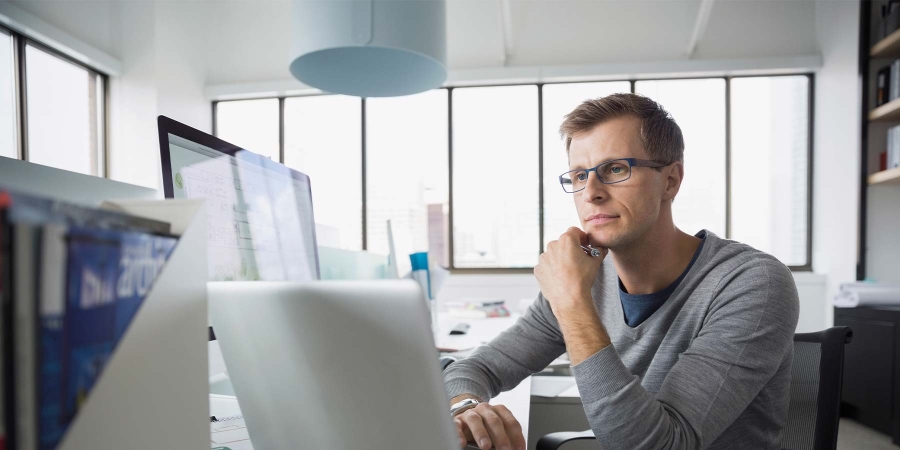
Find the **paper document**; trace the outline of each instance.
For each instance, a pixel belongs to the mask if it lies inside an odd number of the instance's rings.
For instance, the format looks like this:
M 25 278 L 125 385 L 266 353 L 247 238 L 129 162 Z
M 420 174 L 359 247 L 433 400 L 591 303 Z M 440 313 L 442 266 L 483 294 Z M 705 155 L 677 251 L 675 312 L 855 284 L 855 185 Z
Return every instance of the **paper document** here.
M 834 306 L 844 308 L 851 308 L 861 306 L 900 306 L 900 285 L 894 285 L 878 283 L 847 283 L 841 285 L 839 293 L 834 297 Z
M 211 447 L 214 450 L 253 450 L 243 417 L 244 416 L 230 416 L 216 419 L 218 420 L 210 423 Z
M 254 450 L 236 398 L 234 396 L 210 394 L 210 412 L 215 421 L 211 417 L 210 426 L 211 450 Z

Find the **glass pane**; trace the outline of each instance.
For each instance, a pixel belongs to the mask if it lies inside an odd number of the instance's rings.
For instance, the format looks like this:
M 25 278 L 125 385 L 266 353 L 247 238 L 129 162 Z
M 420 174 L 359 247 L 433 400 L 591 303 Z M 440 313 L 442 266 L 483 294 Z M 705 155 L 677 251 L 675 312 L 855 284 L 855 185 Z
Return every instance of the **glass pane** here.
M 279 161 L 279 99 L 264 99 L 256 100 L 218 102 L 216 108 L 217 136 L 226 141 L 250 151 L 270 158 L 274 161 Z
M 386 98 L 370 98 L 366 100 L 367 214 L 368 250 L 385 254 L 389 252 L 386 222 L 390 218 L 401 276 L 410 269 L 407 254 L 418 251 L 428 251 L 435 262 L 444 266 L 448 265 L 446 247 L 448 221 L 448 95 L 446 90 L 441 89 L 410 96 Z
M 537 87 L 533 85 L 496 87 L 460 88 L 453 90 L 453 216 L 454 266 L 460 268 L 491 267 L 533 267 L 537 262 L 539 254 L 538 195 L 538 128 Z
M 355 250 L 362 250 L 361 100 L 356 97 L 331 95 L 285 98 L 285 165 L 309 175 L 313 197 L 313 206 L 319 245 Z
M 31 162 L 86 174 L 99 175 L 102 169 L 100 151 L 102 135 L 101 105 L 103 93 L 100 77 L 85 69 L 28 44 L 25 51 L 26 67 L 28 158 Z
M 809 80 L 806 76 L 737 78 L 731 81 L 731 128 L 732 132 L 731 191 L 731 230 L 732 238 L 774 255 L 787 265 L 803 265 L 807 263 L 808 208 Z
M 16 136 L 16 117 L 14 71 L 13 40 L 9 34 L 0 28 L 0 156 L 16 158 L 18 154 Z
M 564 116 L 572 111 L 583 101 L 622 92 L 630 92 L 630 82 L 599 82 L 595 83 L 551 84 L 543 85 L 543 152 L 544 230 L 544 245 L 559 238 L 570 226 L 581 227 L 573 201 L 573 196 L 564 192 L 558 181 L 558 176 L 569 169 L 564 140 L 560 139 L 559 128 Z
M 725 79 L 696 79 L 691 80 L 662 80 L 640 81 L 636 83 L 636 92 L 656 100 L 670 113 L 681 128 L 685 142 L 684 163 L 685 175 L 679 192 L 673 204 L 673 216 L 675 225 L 684 232 L 694 234 L 704 228 L 724 238 L 726 229 L 725 170 L 726 141 L 725 136 Z

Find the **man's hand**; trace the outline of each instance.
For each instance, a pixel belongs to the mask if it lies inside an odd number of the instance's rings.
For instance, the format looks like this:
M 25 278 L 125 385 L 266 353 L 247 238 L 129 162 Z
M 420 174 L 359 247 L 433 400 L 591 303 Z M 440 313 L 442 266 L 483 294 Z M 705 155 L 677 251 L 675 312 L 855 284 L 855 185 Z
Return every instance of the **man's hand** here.
M 574 306 L 585 306 L 573 304 L 585 300 L 591 301 L 591 295 L 590 291 L 603 261 L 608 253 L 608 249 L 600 248 L 603 256 L 593 257 L 586 254 L 581 246 L 588 245 L 588 235 L 578 228 L 570 227 L 558 240 L 550 242 L 534 270 L 542 294 L 548 301 L 557 318 L 563 312 Z
M 570 227 L 558 240 L 549 243 L 534 271 L 543 296 L 549 303 L 553 313 L 559 322 L 571 363 L 575 367 L 587 358 L 610 345 L 610 339 L 595 310 L 591 292 L 591 288 L 608 250 L 600 247 L 603 256 L 593 257 L 585 254 L 580 245 L 588 245 L 588 237 L 581 229 Z
M 475 442 L 481 450 L 486 450 L 492 448 L 499 450 L 526 450 L 526 441 L 520 424 L 506 407 L 502 405 L 491 405 L 487 403 L 481 403 L 475 407 L 458 414 L 453 419 L 460 441 L 461 448 L 465 448 L 468 442 Z

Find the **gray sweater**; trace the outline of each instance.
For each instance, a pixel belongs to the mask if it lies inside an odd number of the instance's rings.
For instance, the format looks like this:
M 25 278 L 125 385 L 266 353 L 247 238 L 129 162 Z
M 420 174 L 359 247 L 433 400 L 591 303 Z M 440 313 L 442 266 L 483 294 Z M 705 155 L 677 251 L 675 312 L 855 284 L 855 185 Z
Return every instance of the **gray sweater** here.
M 721 239 L 709 231 L 701 254 L 669 299 L 645 321 L 633 329 L 625 324 L 618 289 L 618 278 L 609 256 L 603 265 L 591 290 L 595 308 L 613 343 L 572 368 L 587 417 L 599 444 L 606 450 L 623 449 L 780 449 L 780 433 L 785 424 L 789 398 L 793 336 L 798 318 L 798 296 L 791 272 L 774 257 L 737 242 Z M 540 371 L 566 350 L 558 322 L 541 294 L 516 324 L 467 358 L 450 366 L 443 375 L 450 398 L 467 393 L 487 399 L 516 386 L 523 378 Z

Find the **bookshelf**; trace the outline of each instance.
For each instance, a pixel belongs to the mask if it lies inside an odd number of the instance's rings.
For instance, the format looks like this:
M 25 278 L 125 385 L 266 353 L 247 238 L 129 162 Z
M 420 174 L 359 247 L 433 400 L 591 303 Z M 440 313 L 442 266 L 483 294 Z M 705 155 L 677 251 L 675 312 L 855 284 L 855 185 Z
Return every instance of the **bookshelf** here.
M 900 29 L 885 34 L 880 31 L 882 25 L 881 12 L 887 0 L 861 0 L 859 22 L 859 79 L 861 83 L 861 133 L 859 186 L 860 191 L 859 244 L 857 279 L 873 279 L 877 281 L 900 283 L 900 251 L 895 231 L 900 228 L 900 168 L 881 170 L 880 163 L 881 153 L 887 149 L 887 136 L 889 128 L 900 125 L 900 97 L 876 108 L 877 72 L 900 57 Z M 898 431 L 894 441 L 900 444 L 900 422 L 898 422 Z
M 900 240 L 897 232 L 900 228 L 900 168 L 881 170 L 881 154 L 887 150 L 889 129 L 900 124 L 900 98 L 876 107 L 878 72 L 900 57 L 900 30 L 883 33 L 881 13 L 888 0 L 861 0 L 859 14 L 858 63 L 860 139 L 858 248 L 856 280 L 871 280 L 887 283 L 900 283 Z M 873 429 L 889 435 L 894 445 L 900 445 L 900 396 L 900 371 L 893 370 L 900 356 L 897 346 L 890 346 L 890 351 L 873 353 L 873 349 L 886 347 L 878 344 L 896 340 L 895 324 L 885 310 L 869 307 L 834 309 L 835 325 L 849 325 L 853 331 L 855 344 L 847 346 L 845 351 L 843 385 L 840 413 Z
M 876 43 L 876 44 L 872 46 L 869 54 L 871 58 L 879 58 L 896 57 L 900 56 L 900 30 L 897 30 Z
M 868 176 L 868 183 L 871 187 L 873 185 L 884 184 L 891 184 L 900 185 L 900 168 L 896 168 L 883 171 L 877 172 Z
M 900 98 L 898 98 L 874 109 L 869 112 L 869 121 L 876 122 L 887 122 L 900 121 Z

